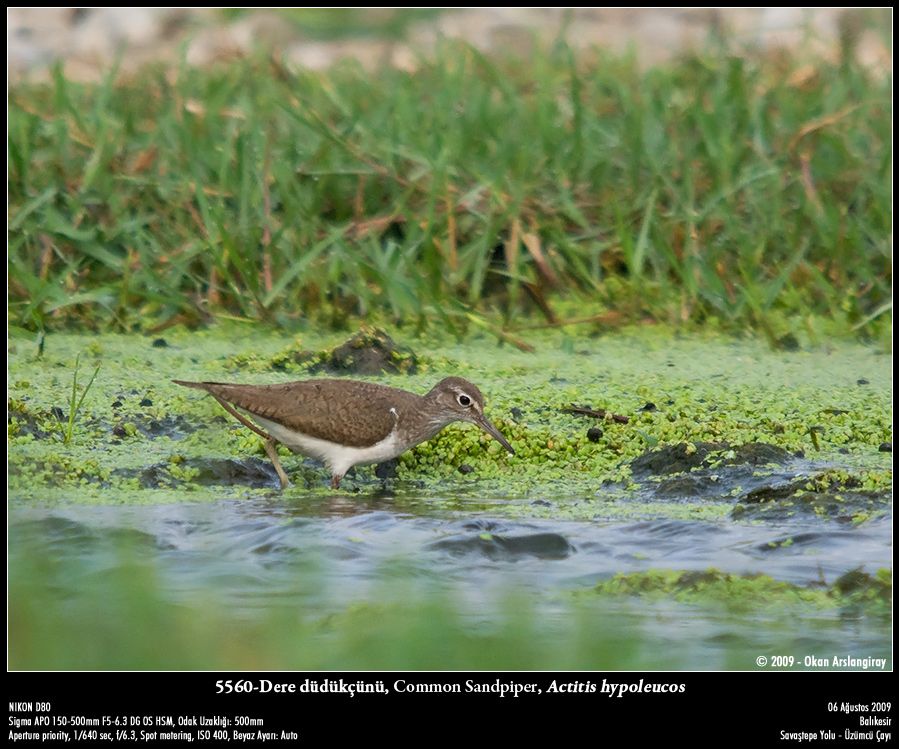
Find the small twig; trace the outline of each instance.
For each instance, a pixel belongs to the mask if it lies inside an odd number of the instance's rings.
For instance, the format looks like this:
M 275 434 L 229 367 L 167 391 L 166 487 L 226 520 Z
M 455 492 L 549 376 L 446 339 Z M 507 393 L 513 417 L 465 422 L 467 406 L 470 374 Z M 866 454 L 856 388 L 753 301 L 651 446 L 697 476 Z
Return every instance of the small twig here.
M 504 255 L 506 267 L 510 275 L 511 285 L 509 286 L 510 302 L 510 306 L 514 307 L 518 294 L 518 263 L 520 244 L 521 223 L 519 219 L 515 218 L 512 222 L 509 232 L 508 238 L 504 243 Z
M 220 300 L 220 296 L 218 288 L 218 275 L 216 266 L 212 265 L 210 269 L 207 293 L 207 303 L 211 306 L 215 306 L 219 304 Z
M 568 413 L 587 416 L 603 420 L 609 417 L 614 421 L 618 423 L 625 424 L 629 424 L 629 417 L 622 415 L 612 413 L 602 409 L 593 409 L 572 405 L 572 407 L 560 409 L 562 413 Z
M 366 220 L 354 221 L 345 228 L 345 236 L 355 239 L 361 239 L 371 234 L 376 234 L 385 231 L 393 224 L 401 224 L 406 222 L 406 218 L 403 214 L 397 213 L 376 216 Z
M 49 237 L 42 232 L 39 236 L 39 240 L 43 249 L 41 255 L 39 277 L 41 281 L 45 281 L 48 276 L 53 257 L 53 246 Z
M 558 287 L 560 284 L 558 277 L 546 257 L 542 249 L 540 237 L 535 231 L 523 233 L 521 238 L 523 243 L 529 252 L 535 263 L 540 274 L 551 287 Z
M 612 310 L 607 312 L 582 318 L 559 320 L 555 322 L 530 324 L 516 327 L 515 330 L 520 331 L 558 327 L 591 323 L 599 323 L 611 326 L 615 326 L 620 325 L 623 321 L 623 316 L 620 312 Z
M 536 350 L 534 346 L 521 339 L 514 336 L 492 325 L 485 320 L 471 313 L 466 313 L 467 319 L 474 324 L 487 330 L 497 337 L 501 340 L 510 344 L 522 351 L 531 353 Z
M 558 326 L 560 322 L 547 301 L 541 289 L 537 284 L 529 282 L 522 282 L 524 288 L 528 293 L 546 318 L 550 326 Z
M 807 123 L 796 133 L 788 144 L 787 150 L 792 151 L 803 138 L 812 133 L 832 125 L 851 114 L 864 105 L 860 104 L 854 104 L 845 107 L 839 111 L 828 114 Z

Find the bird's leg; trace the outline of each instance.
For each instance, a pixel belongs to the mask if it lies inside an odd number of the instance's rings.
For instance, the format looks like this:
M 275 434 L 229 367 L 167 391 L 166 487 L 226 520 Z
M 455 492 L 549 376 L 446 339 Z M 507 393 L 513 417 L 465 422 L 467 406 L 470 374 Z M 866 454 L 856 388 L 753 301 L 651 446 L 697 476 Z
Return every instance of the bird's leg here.
M 280 463 L 276 448 L 276 443 L 274 439 L 268 436 L 264 444 L 266 452 L 270 459 L 279 477 L 281 488 L 282 490 L 289 486 L 289 481 Z
M 218 402 L 221 406 L 233 416 L 242 424 L 258 435 L 267 440 L 272 440 L 271 436 L 258 427 L 247 419 L 226 401 L 214 393 L 210 393 Z
M 247 419 L 234 408 L 226 401 L 213 393 L 211 393 L 221 406 L 239 421 L 239 422 L 264 439 L 264 444 L 265 450 L 271 461 L 279 478 L 281 489 L 285 489 L 289 484 L 288 479 L 280 463 L 275 446 L 276 442 L 272 437 Z
M 339 489 L 341 480 L 344 475 L 333 474 L 331 478 L 330 487 L 335 490 Z

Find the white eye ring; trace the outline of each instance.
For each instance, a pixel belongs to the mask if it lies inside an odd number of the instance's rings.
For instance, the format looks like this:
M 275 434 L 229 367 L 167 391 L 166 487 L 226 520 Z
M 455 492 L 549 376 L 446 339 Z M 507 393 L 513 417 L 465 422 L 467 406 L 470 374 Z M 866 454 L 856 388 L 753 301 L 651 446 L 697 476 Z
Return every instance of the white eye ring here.
M 464 407 L 468 407 L 472 405 L 472 401 L 470 397 L 464 393 L 460 393 L 457 397 L 457 400 L 460 405 Z

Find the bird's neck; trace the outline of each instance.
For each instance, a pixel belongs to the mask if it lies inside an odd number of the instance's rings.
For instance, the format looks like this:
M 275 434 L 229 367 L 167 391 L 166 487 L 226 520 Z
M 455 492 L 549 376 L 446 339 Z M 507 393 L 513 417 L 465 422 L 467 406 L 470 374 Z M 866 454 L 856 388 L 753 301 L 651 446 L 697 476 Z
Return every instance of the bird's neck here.
M 419 403 L 417 408 L 408 410 L 403 414 L 399 424 L 400 429 L 408 435 L 414 435 L 421 438 L 417 441 L 424 441 L 432 438 L 446 426 L 456 420 L 453 416 L 447 414 L 435 399 L 425 396 Z

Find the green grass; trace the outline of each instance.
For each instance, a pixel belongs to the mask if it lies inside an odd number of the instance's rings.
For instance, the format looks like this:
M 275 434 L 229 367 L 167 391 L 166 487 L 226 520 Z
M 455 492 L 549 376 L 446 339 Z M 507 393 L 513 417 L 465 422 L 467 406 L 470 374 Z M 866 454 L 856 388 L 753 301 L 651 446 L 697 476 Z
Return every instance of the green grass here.
M 218 317 L 249 318 L 288 327 L 301 318 L 335 326 L 366 316 L 462 333 L 473 325 L 516 335 L 526 326 L 588 317 L 601 326 L 648 320 L 755 330 L 785 345 L 815 317 L 831 320 L 837 333 L 889 336 L 891 301 L 891 80 L 848 62 L 745 59 L 721 50 L 641 73 L 632 59 L 580 57 L 560 44 L 522 64 L 487 58 L 468 47 L 448 43 L 414 73 L 391 70 L 370 73 L 349 62 L 323 75 L 294 70 L 260 57 L 214 69 L 151 70 L 121 81 L 114 71 L 99 85 L 78 85 L 57 72 L 51 85 L 13 86 L 9 98 L 9 305 L 13 324 L 34 330 L 75 326 L 143 330 L 176 322 L 200 325 Z
M 64 444 L 68 445 L 72 439 L 75 422 L 79 411 L 83 402 L 95 380 L 100 369 L 101 365 L 97 365 L 88 383 L 78 395 L 78 375 L 80 363 L 80 353 L 76 358 L 72 378 L 72 389 L 69 406 L 69 411 L 67 423 L 65 429 Z

